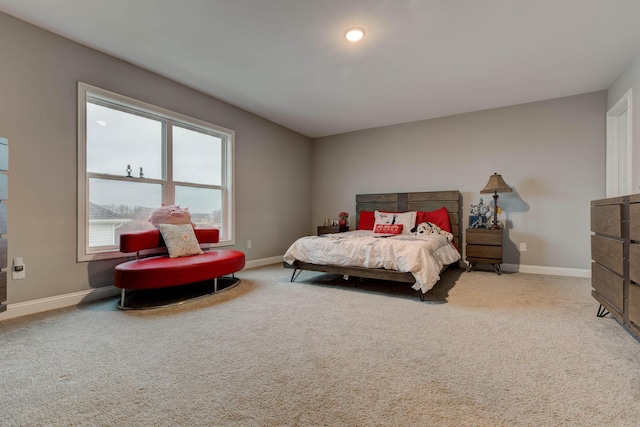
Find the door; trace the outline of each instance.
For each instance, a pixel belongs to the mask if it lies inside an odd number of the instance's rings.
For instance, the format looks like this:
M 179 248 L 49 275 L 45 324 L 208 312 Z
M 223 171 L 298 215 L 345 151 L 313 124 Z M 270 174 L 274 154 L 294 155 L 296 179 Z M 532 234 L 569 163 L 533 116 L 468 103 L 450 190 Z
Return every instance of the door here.
M 633 194 L 632 167 L 632 89 L 629 89 L 617 103 L 607 112 L 606 169 L 606 198 L 626 195 Z

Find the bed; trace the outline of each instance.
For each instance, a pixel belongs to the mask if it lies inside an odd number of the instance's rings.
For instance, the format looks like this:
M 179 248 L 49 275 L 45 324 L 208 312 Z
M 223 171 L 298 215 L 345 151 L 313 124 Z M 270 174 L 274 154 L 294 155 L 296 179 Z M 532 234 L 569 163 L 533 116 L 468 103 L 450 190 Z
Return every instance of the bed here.
M 428 215 L 435 213 L 447 215 L 454 240 L 450 243 L 437 235 L 431 239 L 423 239 L 407 233 L 392 236 L 359 230 L 320 236 L 309 236 L 296 240 L 284 255 L 284 267 L 294 269 L 291 278 L 293 282 L 303 270 L 323 272 L 358 278 L 367 278 L 411 284 L 419 292 L 420 298 L 424 301 L 424 294 L 435 285 L 441 272 L 450 265 L 459 265 L 461 257 L 457 248 L 461 248 L 462 238 L 461 213 L 462 199 L 459 191 L 439 191 L 356 195 L 356 217 L 351 228 L 364 223 L 364 215 L 368 218 L 373 211 L 388 212 L 409 212 L 414 211 Z M 337 258 L 334 250 L 346 248 L 347 254 Z M 419 215 L 416 221 L 433 217 Z M 432 256 L 437 249 L 437 256 Z

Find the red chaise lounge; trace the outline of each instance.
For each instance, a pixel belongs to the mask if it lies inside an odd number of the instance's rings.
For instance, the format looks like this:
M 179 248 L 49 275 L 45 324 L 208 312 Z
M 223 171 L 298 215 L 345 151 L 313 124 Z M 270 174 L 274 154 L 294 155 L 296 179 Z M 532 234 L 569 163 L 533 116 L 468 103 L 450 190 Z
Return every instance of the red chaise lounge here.
M 114 280 L 114 286 L 121 289 L 120 308 L 125 308 L 125 296 L 126 290 L 144 290 L 171 287 L 195 283 L 215 279 L 213 293 L 217 292 L 217 279 L 223 276 L 232 274 L 244 268 L 245 264 L 245 255 L 241 251 L 229 249 L 214 249 L 206 251 L 202 254 L 175 258 L 171 258 L 166 254 L 141 258 L 140 251 L 150 249 L 166 247 L 161 234 L 157 229 L 124 233 L 120 237 L 120 251 L 124 253 L 136 252 L 136 259 L 119 264 L 115 267 Z M 196 237 L 200 244 L 209 243 L 217 243 L 219 239 L 219 229 L 194 229 Z

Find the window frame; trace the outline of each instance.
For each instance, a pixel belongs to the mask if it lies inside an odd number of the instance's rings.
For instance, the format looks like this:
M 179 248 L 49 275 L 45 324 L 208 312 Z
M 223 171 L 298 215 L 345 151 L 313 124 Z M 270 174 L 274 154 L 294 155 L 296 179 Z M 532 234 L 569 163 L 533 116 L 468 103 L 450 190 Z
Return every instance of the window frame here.
M 90 178 L 124 180 L 124 177 L 88 172 L 87 167 L 87 148 L 86 105 L 88 100 L 96 101 L 100 105 L 156 120 L 160 120 L 162 124 L 162 178 L 135 178 L 146 183 L 159 183 L 163 185 L 163 203 L 170 204 L 175 202 L 175 187 L 181 185 L 196 187 L 220 189 L 222 193 L 222 218 L 221 241 L 216 244 L 202 245 L 204 247 L 230 246 L 235 244 L 235 192 L 234 188 L 235 138 L 235 131 L 195 118 L 78 81 L 77 164 L 77 261 L 82 262 L 103 259 L 119 258 L 128 256 L 119 251 L 117 247 L 89 247 L 89 182 Z M 222 180 L 221 185 L 203 185 L 195 183 L 187 183 L 173 180 L 172 171 L 172 125 L 208 134 L 220 138 L 222 142 Z

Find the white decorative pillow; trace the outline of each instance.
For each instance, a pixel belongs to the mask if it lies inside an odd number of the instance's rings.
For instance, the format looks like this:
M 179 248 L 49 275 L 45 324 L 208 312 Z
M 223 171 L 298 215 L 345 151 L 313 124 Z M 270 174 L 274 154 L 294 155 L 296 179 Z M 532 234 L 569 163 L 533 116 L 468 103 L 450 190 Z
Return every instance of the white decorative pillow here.
M 409 234 L 411 230 L 415 225 L 417 212 L 413 211 L 401 213 L 393 212 L 382 212 L 377 210 L 373 212 L 375 218 L 374 229 L 379 224 L 403 224 L 402 234 Z
M 204 254 L 200 247 L 191 224 L 156 224 L 161 233 L 169 253 L 169 257 L 173 258 L 193 255 Z

